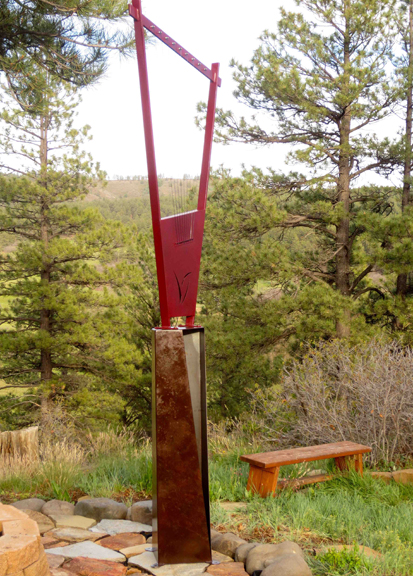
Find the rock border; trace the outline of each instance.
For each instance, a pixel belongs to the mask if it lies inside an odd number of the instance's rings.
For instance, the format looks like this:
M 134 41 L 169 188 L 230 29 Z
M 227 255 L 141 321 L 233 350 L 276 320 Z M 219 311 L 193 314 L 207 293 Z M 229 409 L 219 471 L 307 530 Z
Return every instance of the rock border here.
M 50 572 L 46 554 L 40 538 L 40 534 L 37 523 L 32 520 L 25 514 L 14 507 L 6 505 L 0 504 L 0 576 L 16 575 L 21 576 L 50 576 Z

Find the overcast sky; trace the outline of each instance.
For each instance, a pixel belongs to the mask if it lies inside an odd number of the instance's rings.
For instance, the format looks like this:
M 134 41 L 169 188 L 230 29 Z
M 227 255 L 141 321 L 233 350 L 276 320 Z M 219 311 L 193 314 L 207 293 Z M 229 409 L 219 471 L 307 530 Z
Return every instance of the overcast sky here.
M 209 66 L 215 61 L 221 64 L 222 87 L 218 91 L 218 106 L 248 114 L 248 109 L 236 103 L 233 93 L 235 87 L 229 62 L 233 58 L 247 65 L 258 45 L 260 35 L 264 29 L 275 30 L 281 4 L 293 6 L 291 0 L 211 0 L 204 2 L 189 0 L 145 0 L 143 10 L 145 15 L 205 64 Z M 195 127 L 196 103 L 208 99 L 209 81 L 159 41 L 147 49 L 158 174 L 180 178 L 185 174 L 200 174 L 203 134 Z M 113 55 L 107 75 L 95 86 L 82 92 L 83 102 L 79 109 L 79 121 L 92 127 L 93 140 L 89 146 L 95 160 L 100 162 L 109 177 L 147 174 L 136 56 L 124 61 Z M 264 167 L 282 168 L 284 154 L 281 147 L 257 148 L 241 144 L 227 146 L 213 144 L 212 165 L 215 169 L 222 163 L 236 174 L 240 172 L 242 164 Z

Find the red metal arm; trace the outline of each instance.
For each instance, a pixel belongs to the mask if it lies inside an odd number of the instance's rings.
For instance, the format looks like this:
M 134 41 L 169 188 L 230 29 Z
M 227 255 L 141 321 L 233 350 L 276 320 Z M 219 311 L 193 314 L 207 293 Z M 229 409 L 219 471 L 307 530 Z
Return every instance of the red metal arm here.
M 219 64 L 213 64 L 211 70 L 204 65 L 142 14 L 141 0 L 133 0 L 128 12 L 134 18 L 136 42 L 146 147 L 150 196 L 161 315 L 162 328 L 171 328 L 170 318 L 182 316 L 186 317 L 186 326 L 193 326 L 195 315 L 204 224 L 215 116 L 217 89 L 221 84 L 219 76 Z M 190 213 L 176 215 L 171 218 L 161 218 L 158 183 L 150 100 L 148 74 L 145 47 L 144 28 L 146 28 L 210 80 L 210 84 L 198 202 L 198 209 Z
M 207 197 L 212 148 L 214 129 L 218 81 L 219 77 L 219 64 L 215 62 L 212 66 L 212 70 L 213 80 L 211 81 L 209 95 L 206 121 L 204 147 L 201 171 L 198 204 L 198 210 L 205 210 Z

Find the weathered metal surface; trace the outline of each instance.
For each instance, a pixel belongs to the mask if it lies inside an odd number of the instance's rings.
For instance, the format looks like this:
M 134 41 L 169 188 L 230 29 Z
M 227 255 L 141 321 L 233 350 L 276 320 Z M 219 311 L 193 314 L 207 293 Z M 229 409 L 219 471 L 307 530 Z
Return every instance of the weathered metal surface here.
M 153 540 L 159 564 L 211 562 L 207 457 L 206 446 L 206 419 L 205 374 L 203 351 L 203 329 L 164 330 L 154 329 L 153 334 L 153 471 L 153 509 L 154 513 Z

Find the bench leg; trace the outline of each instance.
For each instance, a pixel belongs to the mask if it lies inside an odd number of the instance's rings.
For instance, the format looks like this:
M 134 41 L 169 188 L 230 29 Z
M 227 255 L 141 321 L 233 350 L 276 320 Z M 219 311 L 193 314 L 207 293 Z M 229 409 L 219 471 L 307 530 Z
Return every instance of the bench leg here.
M 358 472 L 362 477 L 363 475 L 363 456 L 362 454 L 359 454 L 355 455 L 355 471 Z
M 258 493 L 261 497 L 265 497 L 274 493 L 277 485 L 279 471 L 279 467 L 267 469 L 260 468 L 250 465 L 249 477 L 248 479 L 247 490 L 250 490 L 254 493 Z
M 347 471 L 353 468 L 357 472 L 363 477 L 363 459 L 362 461 L 363 455 L 361 454 L 357 454 L 352 457 L 339 457 L 335 458 L 335 463 L 337 467 L 340 471 Z
M 343 472 L 349 470 L 349 464 L 348 457 L 342 456 L 334 458 L 335 464 L 338 469 Z

